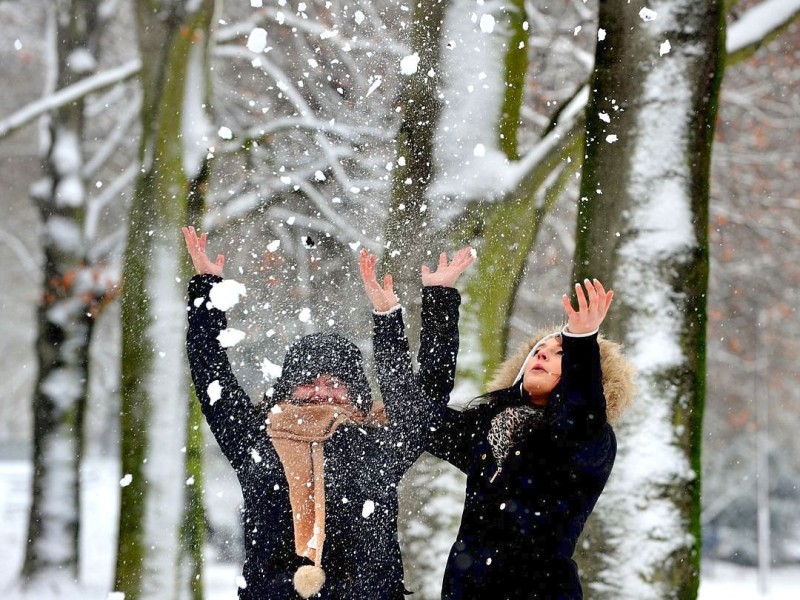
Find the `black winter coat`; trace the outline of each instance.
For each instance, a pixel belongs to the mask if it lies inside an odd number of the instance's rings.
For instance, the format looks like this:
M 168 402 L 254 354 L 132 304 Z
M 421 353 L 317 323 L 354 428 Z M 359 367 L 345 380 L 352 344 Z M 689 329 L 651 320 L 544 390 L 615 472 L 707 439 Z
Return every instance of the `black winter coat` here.
M 376 369 L 389 423 L 384 427 L 340 426 L 325 445 L 326 538 L 322 563 L 327 580 L 317 598 L 341 600 L 396 600 L 404 596 L 402 563 L 397 538 L 397 486 L 402 476 L 424 449 L 430 428 L 439 425 L 453 381 L 442 380 L 422 393 L 411 368 L 410 355 L 400 309 L 386 315 L 375 315 L 374 343 Z M 312 562 L 295 554 L 291 508 L 286 477 L 277 454 L 266 432 L 266 410 L 254 407 L 233 374 L 225 352 L 215 338 L 226 325 L 225 313 L 207 305 L 211 286 L 221 278 L 205 275 L 192 278 L 189 287 L 187 347 L 190 367 L 198 399 L 213 434 L 236 473 L 244 495 L 243 519 L 245 550 L 243 574 L 247 586 L 238 590 L 240 600 L 278 600 L 299 598 L 291 582 L 297 567 Z M 440 317 L 458 313 L 459 295 L 451 288 L 425 288 L 423 310 Z M 453 340 L 443 341 L 440 336 L 454 334 L 427 318 L 429 325 L 420 346 L 430 356 L 430 348 L 452 345 Z M 215 379 L 221 384 L 222 396 L 212 403 L 206 390 Z M 366 518 L 361 514 L 366 500 L 374 502 L 375 512 Z
M 492 418 L 501 408 L 488 404 L 460 412 L 448 408 L 442 429 L 432 440 L 428 451 L 453 464 L 467 474 L 466 499 L 458 535 L 449 555 L 444 578 L 442 597 L 449 600 L 485 599 L 510 600 L 577 600 L 583 597 L 576 566 L 572 558 L 579 535 L 608 479 L 616 454 L 616 438 L 606 418 L 597 336 L 575 337 L 563 335 L 562 376 L 547 405 L 544 428 L 532 430 L 512 447 L 500 469 L 496 463 L 487 436 Z

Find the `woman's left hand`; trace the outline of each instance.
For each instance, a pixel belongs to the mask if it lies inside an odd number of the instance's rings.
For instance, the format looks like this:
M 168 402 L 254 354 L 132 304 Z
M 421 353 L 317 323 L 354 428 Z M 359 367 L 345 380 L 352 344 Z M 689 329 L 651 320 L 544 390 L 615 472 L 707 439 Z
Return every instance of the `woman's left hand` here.
M 598 329 L 605 318 L 613 298 L 613 290 L 606 291 L 602 285 L 597 279 L 591 280 L 585 279 L 583 284 L 586 289 L 585 293 L 580 283 L 575 283 L 575 291 L 578 303 L 578 311 L 574 310 L 567 295 L 563 295 L 562 302 L 568 319 L 567 331 L 576 334 L 590 333 Z
M 435 286 L 454 287 L 456 282 L 460 276 L 474 260 L 474 258 L 471 247 L 468 246 L 457 251 L 454 255 L 452 261 L 448 262 L 447 253 L 440 253 L 439 261 L 436 270 L 432 272 L 425 264 L 421 268 L 421 275 L 423 286 Z
M 383 287 L 378 283 L 375 270 L 376 258 L 375 254 L 370 254 L 367 250 L 362 248 L 360 255 L 360 270 L 362 279 L 366 293 L 373 305 L 373 309 L 377 312 L 386 312 L 398 305 L 399 301 L 393 289 L 393 280 L 392 275 L 387 273 L 384 277 L 383 283 Z

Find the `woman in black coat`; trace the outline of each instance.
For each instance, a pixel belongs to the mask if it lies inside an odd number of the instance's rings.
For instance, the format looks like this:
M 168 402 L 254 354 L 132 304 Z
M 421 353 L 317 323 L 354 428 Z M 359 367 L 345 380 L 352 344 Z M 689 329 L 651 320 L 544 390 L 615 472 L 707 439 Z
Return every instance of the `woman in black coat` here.
M 459 533 L 449 555 L 444 578 L 442 597 L 449 600 L 496 598 L 501 600 L 578 600 L 583 594 L 572 556 L 581 531 L 609 477 L 616 455 L 616 440 L 610 423 L 628 403 L 633 391 L 633 373 L 617 345 L 598 337 L 598 328 L 605 317 L 613 295 L 597 281 L 585 281 L 585 289 L 576 285 L 579 308 L 576 312 L 564 295 L 567 324 L 562 331 L 536 336 L 521 353 L 505 362 L 478 406 L 461 411 L 447 409 L 442 427 L 432 439 L 428 451 L 453 464 L 467 474 L 466 498 Z
M 374 341 L 376 370 L 386 412 L 373 405 L 358 347 L 337 334 L 313 334 L 300 339 L 288 349 L 273 395 L 255 407 L 237 381 L 217 336 L 227 327 L 225 313 L 214 305 L 214 288 L 222 282 L 223 256 L 211 263 L 205 252 L 206 235 L 198 237 L 193 228 L 184 228 L 186 244 L 198 274 L 189 283 L 187 350 L 194 385 L 209 427 L 236 473 L 242 489 L 245 554 L 240 600 L 278 600 L 298 598 L 400 600 L 404 595 L 402 563 L 397 538 L 397 486 L 402 476 L 424 449 L 430 429 L 440 424 L 453 377 L 422 391 L 411 369 L 410 355 L 400 309 L 375 315 Z M 423 311 L 457 321 L 460 299 L 455 289 L 435 285 L 423 290 Z M 432 325 L 422 337 L 422 348 L 448 347 L 457 342 L 439 337 L 458 333 Z M 373 278 L 364 282 L 371 296 L 394 297 L 391 286 L 379 287 Z M 467 265 L 446 264 L 443 272 L 454 273 L 453 281 Z

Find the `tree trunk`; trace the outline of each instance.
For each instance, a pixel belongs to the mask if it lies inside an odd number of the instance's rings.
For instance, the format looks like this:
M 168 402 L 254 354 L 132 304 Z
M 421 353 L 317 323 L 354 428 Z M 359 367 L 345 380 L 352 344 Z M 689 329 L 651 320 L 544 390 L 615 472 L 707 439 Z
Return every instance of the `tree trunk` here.
M 647 3 L 652 14 L 622 0 L 600 1 L 600 28 L 606 33 L 597 46 L 592 98 L 588 108 L 584 167 L 576 238 L 575 281 L 595 276 L 617 292 L 611 315 L 602 328 L 608 337 L 622 342 L 638 371 L 638 395 L 633 406 L 616 428 L 619 450 L 615 469 L 580 545 L 583 579 L 588 598 L 695 599 L 699 581 L 700 535 L 700 446 L 704 397 L 706 300 L 708 265 L 707 232 L 710 158 L 718 96 L 725 56 L 723 15 L 720 1 L 664 0 Z
M 185 285 L 189 273 L 180 228 L 188 222 L 190 193 L 206 165 L 203 160 L 192 160 L 202 148 L 190 147 L 207 124 L 188 122 L 203 101 L 205 86 L 194 83 L 193 77 L 204 76 L 213 0 L 192 3 L 168 1 L 135 3 L 142 67 L 143 104 L 141 158 L 143 164 L 131 210 L 123 276 L 122 322 L 121 449 L 123 475 L 115 589 L 124 592 L 127 600 L 201 597 L 197 525 L 203 521 L 195 511 L 202 510 L 196 498 L 202 486 L 197 469 L 200 444 L 197 413 L 190 422 L 188 379 L 177 375 L 185 372 Z M 181 534 L 190 532 L 193 541 L 181 540 Z M 186 542 L 195 553 L 187 555 Z
M 28 528 L 28 544 L 21 575 L 30 583 L 42 577 L 57 574 L 73 582 L 77 580 L 79 565 L 80 467 L 83 447 L 83 427 L 89 377 L 89 349 L 95 317 L 105 294 L 87 258 L 89 246 L 83 226 L 86 213 L 86 186 L 81 172 L 83 167 L 84 103 L 80 100 L 56 109 L 50 116 L 48 145 L 43 164 L 45 178 L 34 187 L 33 194 L 43 221 L 44 268 L 41 300 L 37 311 L 38 325 L 36 348 L 38 371 L 33 400 L 34 434 L 32 499 Z M 55 31 L 55 91 L 65 88 L 91 74 L 97 59 L 97 43 L 102 25 L 98 17 L 96 3 L 91 0 L 63 0 L 54 5 Z

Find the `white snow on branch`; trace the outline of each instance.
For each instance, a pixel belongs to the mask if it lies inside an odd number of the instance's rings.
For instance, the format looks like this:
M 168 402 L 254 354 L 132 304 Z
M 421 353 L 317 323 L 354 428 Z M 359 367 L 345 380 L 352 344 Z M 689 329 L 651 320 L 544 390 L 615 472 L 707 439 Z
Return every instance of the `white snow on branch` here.
M 54 110 L 84 97 L 89 94 L 118 83 L 132 77 L 140 70 L 141 64 L 139 60 L 135 59 L 118 67 L 101 72 L 60 90 L 28 105 L 4 119 L 0 120 L 0 138 L 4 137 L 35 119 L 48 111 Z
M 192 45 L 189 55 L 184 90 L 183 107 L 181 115 L 181 129 L 183 149 L 183 168 L 187 178 L 194 179 L 200 172 L 209 150 L 209 137 L 212 127 L 205 110 L 205 96 L 207 68 L 205 44 L 203 40 L 196 40 Z
M 473 14 L 474 2 L 470 0 L 454 0 L 446 11 L 441 40 L 457 40 L 458 51 L 444 43 L 441 49 L 442 93 L 442 111 L 434 137 L 437 176 L 430 188 L 429 195 L 462 197 L 468 189 L 471 197 L 494 196 L 498 187 L 506 188 L 509 162 L 504 152 L 500 149 L 497 129 L 504 99 L 504 69 L 496 67 L 503 64 L 511 32 L 507 24 L 507 7 L 496 0 L 488 2 L 481 8 L 484 12 L 479 24 Z M 483 147 L 483 152 L 474 152 L 479 145 Z M 496 25 L 489 27 L 489 16 Z
M 800 12 L 800 0 L 765 0 L 742 14 L 739 19 L 730 25 L 727 30 L 726 45 L 728 54 L 734 53 L 763 39 L 770 33 L 795 18 Z
M 692 69 L 687 65 L 700 50 L 682 47 L 683 54 L 674 54 L 672 61 L 657 61 L 643 83 L 642 106 L 650 107 L 639 112 L 630 167 L 629 194 L 639 201 L 629 212 L 625 241 L 620 248 L 615 287 L 622 290 L 637 306 L 626 327 L 625 350 L 638 372 L 638 397 L 618 427 L 619 452 L 617 463 L 596 512 L 617 552 L 606 557 L 606 567 L 597 586 L 616 585 L 621 596 L 647 600 L 661 599 L 668 591 L 652 577 L 678 551 L 694 543 L 690 529 L 668 491 L 673 486 L 686 485 L 695 477 L 673 424 L 673 407 L 688 400 L 680 397 L 683 391 L 666 382 L 666 373 L 686 366 L 681 341 L 684 298 L 673 289 L 664 265 L 672 265 L 688 259 L 698 243 L 692 223 L 690 171 L 684 159 L 692 111 L 692 82 L 687 78 Z M 600 195 L 584 201 L 600 201 Z

